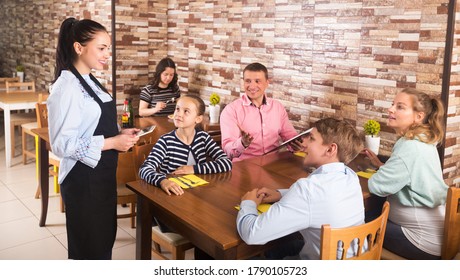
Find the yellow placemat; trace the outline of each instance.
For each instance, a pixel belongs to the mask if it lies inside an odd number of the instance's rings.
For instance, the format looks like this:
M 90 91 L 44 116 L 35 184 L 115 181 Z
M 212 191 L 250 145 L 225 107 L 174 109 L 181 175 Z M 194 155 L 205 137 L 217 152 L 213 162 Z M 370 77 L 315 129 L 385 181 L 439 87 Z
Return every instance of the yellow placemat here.
M 202 179 L 195 175 L 191 174 L 187 175 L 174 177 L 172 177 L 168 179 L 176 183 L 181 187 L 185 189 L 190 188 L 196 187 L 207 184 L 208 182 L 203 179 Z
M 265 203 L 261 203 L 263 204 L 259 204 L 257 208 L 259 214 L 261 214 L 265 212 L 267 212 L 271 205 L 272 204 Z M 240 210 L 240 205 L 236 205 L 235 208 L 235 209 Z
M 306 155 L 306 153 L 304 152 L 297 151 L 299 152 L 294 152 L 294 155 L 302 157 L 305 157 Z
M 374 173 L 375 175 L 375 171 L 366 172 L 364 171 L 360 171 L 356 173 L 357 175 L 362 177 L 365 178 L 369 179 Z

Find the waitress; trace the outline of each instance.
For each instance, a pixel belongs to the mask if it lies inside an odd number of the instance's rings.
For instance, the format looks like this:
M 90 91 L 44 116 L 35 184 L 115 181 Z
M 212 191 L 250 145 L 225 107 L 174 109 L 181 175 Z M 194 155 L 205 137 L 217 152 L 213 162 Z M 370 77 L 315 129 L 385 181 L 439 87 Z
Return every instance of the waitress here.
M 117 207 L 116 174 L 118 151 L 127 151 L 140 139 L 135 134 L 139 129 L 125 129 L 120 132 L 117 125 L 115 100 L 91 73 L 92 69 L 103 70 L 110 56 L 111 41 L 108 32 L 101 24 L 88 19 L 78 20 L 69 17 L 61 25 L 57 44 L 55 75 L 50 96 L 47 101 L 49 120 L 49 132 L 52 151 L 61 158 L 59 176 L 62 197 L 66 208 L 66 223 L 68 243 L 68 259 L 111 259 L 117 228 Z

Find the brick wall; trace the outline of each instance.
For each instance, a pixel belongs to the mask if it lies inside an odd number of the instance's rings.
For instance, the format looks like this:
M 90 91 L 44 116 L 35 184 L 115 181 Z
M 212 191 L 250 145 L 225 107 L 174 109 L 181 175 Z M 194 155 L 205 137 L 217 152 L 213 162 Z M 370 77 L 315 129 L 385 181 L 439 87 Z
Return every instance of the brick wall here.
M 303 129 L 318 119 L 329 116 L 351 120 L 360 130 L 367 119 L 377 119 L 382 125 L 382 154 L 389 154 L 396 137 L 391 129 L 386 126 L 386 112 L 395 94 L 404 87 L 414 87 L 440 97 L 442 87 L 448 8 L 448 0 L 368 1 L 344 0 L 333 1 L 267 0 L 222 1 L 148 0 L 142 1 L 116 0 L 117 74 L 117 98 L 120 102 L 126 96 L 131 95 L 137 98 L 139 89 L 151 79 L 156 63 L 167 54 L 174 59 L 178 66 L 179 81 L 182 92 L 198 93 L 206 100 L 212 91 L 220 94 L 225 105 L 240 96 L 242 70 L 248 63 L 259 61 L 268 67 L 271 80 L 268 95 L 283 101 L 297 130 Z M 110 28 L 110 1 L 69 1 L 34 1 L 34 5 L 21 5 L 33 1 L 2 1 L 0 32 L 8 35 L 0 37 L 0 71 L 9 75 L 18 56 L 26 66 L 26 75 L 46 85 L 53 73 L 55 38 L 59 24 L 67 15 L 89 16 Z M 460 182 L 459 161 L 460 107 L 458 83 L 460 79 L 458 34 L 455 34 L 450 82 L 444 172 L 447 183 L 451 185 Z M 110 83 L 110 70 L 101 75 Z M 458 18 L 455 30 L 460 27 Z
M 43 0 L 39 1 L 25 0 L 10 1 L 6 0 L 0 0 L 0 35 L 0 76 L 12 76 L 18 61 L 25 66 L 25 80 L 35 80 L 37 87 L 42 90 L 48 89 L 49 84 L 54 78 L 55 56 L 57 36 L 61 22 L 66 18 L 72 16 L 78 18 L 89 18 L 97 21 L 104 25 L 110 32 L 111 26 L 111 2 L 106 0 L 81 1 L 73 0 L 62 1 L 52 0 Z M 111 88 L 111 70 L 96 74 L 104 84 Z

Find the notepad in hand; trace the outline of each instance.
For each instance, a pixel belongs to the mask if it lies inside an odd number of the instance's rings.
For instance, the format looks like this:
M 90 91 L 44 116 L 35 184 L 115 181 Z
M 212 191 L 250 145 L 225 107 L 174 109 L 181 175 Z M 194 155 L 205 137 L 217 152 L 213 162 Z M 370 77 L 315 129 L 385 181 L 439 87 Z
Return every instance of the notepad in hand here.
M 263 154 L 265 155 L 275 151 L 298 139 L 299 139 L 305 135 L 309 134 L 312 130 L 314 128 L 311 128 L 307 130 L 287 140 L 282 143 L 277 147 L 272 149 L 265 153 Z
M 154 125 L 144 128 L 137 133 L 137 136 L 140 137 L 144 135 L 152 132 L 156 127 L 157 126 Z

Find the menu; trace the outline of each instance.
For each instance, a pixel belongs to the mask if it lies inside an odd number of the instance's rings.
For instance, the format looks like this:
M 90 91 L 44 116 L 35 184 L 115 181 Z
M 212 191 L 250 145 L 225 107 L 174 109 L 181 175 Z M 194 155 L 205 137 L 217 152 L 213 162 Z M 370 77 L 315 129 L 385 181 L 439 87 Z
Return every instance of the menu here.
M 312 130 L 314 128 L 311 128 L 307 130 L 287 140 L 282 143 L 277 147 L 272 149 L 265 153 L 263 154 L 265 155 L 275 151 L 285 146 L 295 140 L 300 138 L 305 135 L 309 134 Z

